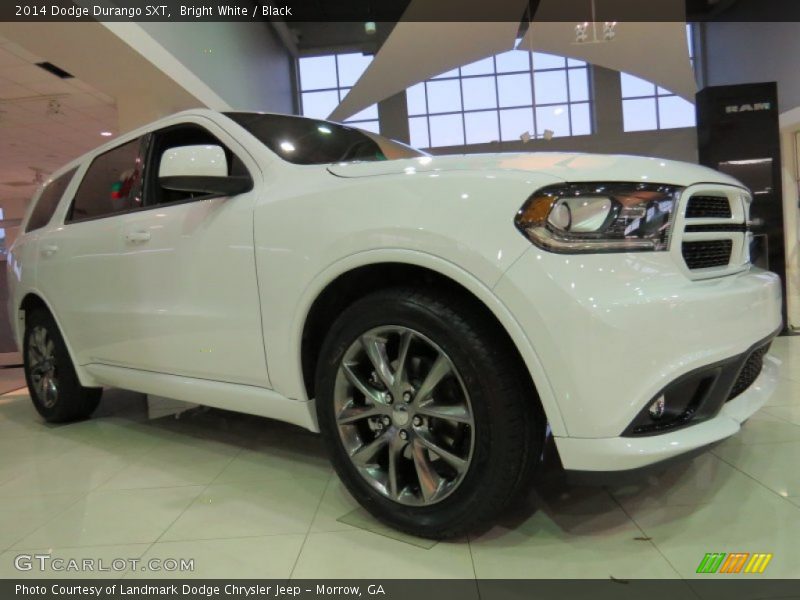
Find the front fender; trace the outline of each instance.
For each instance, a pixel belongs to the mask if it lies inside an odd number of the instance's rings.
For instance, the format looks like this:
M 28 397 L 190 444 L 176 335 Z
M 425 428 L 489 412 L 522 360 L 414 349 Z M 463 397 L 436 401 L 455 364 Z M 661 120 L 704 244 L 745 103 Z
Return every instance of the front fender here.
M 316 299 L 328 285 L 342 275 L 354 269 L 365 266 L 386 263 L 401 263 L 425 268 L 447 277 L 468 290 L 482 302 L 500 322 L 518 349 L 532 377 L 552 430 L 558 434 L 566 430 L 547 375 L 535 350 L 517 321 L 507 308 L 492 291 L 493 282 L 483 282 L 457 265 L 438 256 L 416 251 L 397 249 L 379 249 L 355 254 L 335 262 L 314 278 L 302 295 L 293 316 L 288 338 L 289 344 L 285 362 L 277 358 L 272 359 L 274 379 L 277 390 L 289 397 L 304 400 L 308 400 L 303 379 L 301 354 L 303 329 L 310 309 Z M 503 274 L 499 272 L 491 279 L 498 280 Z

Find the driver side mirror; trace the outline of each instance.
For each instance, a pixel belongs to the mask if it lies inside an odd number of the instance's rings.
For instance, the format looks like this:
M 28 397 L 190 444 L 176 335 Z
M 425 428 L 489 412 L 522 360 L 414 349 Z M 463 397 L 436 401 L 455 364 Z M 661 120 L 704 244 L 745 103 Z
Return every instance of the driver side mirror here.
M 164 152 L 161 158 L 158 175 L 159 184 L 166 189 L 184 192 L 230 196 L 243 193 L 252 189 L 253 183 L 249 176 L 230 176 L 228 162 L 225 151 L 220 145 L 203 145 L 189 145 L 170 148 Z

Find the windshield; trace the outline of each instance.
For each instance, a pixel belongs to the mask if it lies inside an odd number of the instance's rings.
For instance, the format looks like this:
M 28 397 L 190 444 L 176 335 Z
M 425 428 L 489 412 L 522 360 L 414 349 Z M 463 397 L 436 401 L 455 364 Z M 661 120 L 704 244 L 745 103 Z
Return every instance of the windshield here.
M 403 144 L 366 131 L 325 121 L 285 115 L 239 112 L 224 113 L 252 134 L 283 159 L 291 163 L 304 165 L 362 161 L 382 161 L 426 156 L 426 154 Z

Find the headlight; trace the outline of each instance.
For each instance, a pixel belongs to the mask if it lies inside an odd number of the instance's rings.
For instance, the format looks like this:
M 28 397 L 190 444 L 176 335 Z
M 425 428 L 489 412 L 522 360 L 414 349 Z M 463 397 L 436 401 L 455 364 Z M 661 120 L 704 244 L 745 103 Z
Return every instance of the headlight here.
M 674 209 L 683 188 L 669 185 L 634 183 L 580 183 L 552 185 L 541 189 L 528 199 L 515 218 L 517 228 L 536 245 L 550 251 L 567 253 L 588 252 L 613 252 L 667 250 Z

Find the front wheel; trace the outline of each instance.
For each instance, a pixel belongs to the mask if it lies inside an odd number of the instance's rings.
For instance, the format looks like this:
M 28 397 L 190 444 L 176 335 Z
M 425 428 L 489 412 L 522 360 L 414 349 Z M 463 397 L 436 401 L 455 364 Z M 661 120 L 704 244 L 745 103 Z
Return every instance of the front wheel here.
M 411 289 L 390 289 L 367 296 L 345 310 L 332 327 L 324 343 L 317 372 L 317 408 L 320 427 L 339 476 L 356 499 L 376 517 L 398 529 L 421 537 L 448 538 L 464 534 L 497 515 L 515 495 L 528 457 L 540 454 L 542 440 L 530 433 L 534 399 L 522 383 L 519 363 L 496 326 L 470 302 L 451 294 L 440 296 Z
M 26 314 L 23 353 L 24 368 L 27 385 L 34 406 L 46 421 L 56 423 L 74 421 L 89 417 L 97 407 L 102 394 L 102 388 L 88 388 L 81 385 L 79 381 L 62 336 L 54 319 L 49 313 L 41 309 L 35 309 Z

